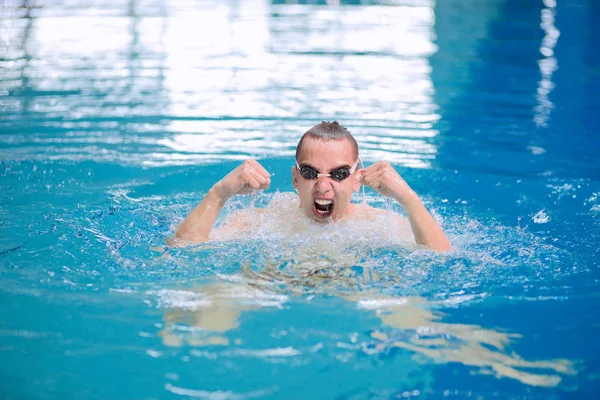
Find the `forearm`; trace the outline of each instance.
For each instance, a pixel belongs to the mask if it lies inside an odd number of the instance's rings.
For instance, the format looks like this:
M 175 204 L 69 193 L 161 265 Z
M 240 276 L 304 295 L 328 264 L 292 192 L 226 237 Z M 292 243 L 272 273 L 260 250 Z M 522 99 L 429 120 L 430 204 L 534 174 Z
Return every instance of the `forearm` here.
M 213 186 L 203 199 L 189 214 L 179 226 L 174 237 L 182 239 L 188 242 L 204 242 L 208 240 L 211 231 L 219 214 L 226 202 L 219 194 L 217 189 Z
M 415 239 L 416 243 L 426 246 L 436 251 L 447 251 L 451 250 L 451 245 L 443 231 L 437 222 L 427 210 L 417 195 L 413 192 L 409 199 L 401 203 L 407 213 Z

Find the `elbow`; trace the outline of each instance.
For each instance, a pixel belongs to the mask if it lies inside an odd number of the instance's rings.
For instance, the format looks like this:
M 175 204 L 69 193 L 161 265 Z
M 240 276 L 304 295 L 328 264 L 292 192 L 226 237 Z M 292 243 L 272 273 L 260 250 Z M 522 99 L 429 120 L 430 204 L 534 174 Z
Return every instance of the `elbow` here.
M 445 253 L 450 252 L 453 250 L 449 243 L 445 245 L 435 246 L 430 246 L 431 249 L 439 253 Z
M 438 242 L 432 243 L 427 244 L 427 247 L 439 253 L 444 253 L 452 251 L 453 249 L 450 243 L 447 239 Z
M 192 244 L 202 243 L 208 241 L 208 238 L 200 237 L 190 237 L 189 235 L 183 236 L 176 233 L 174 236 L 166 238 L 165 241 L 166 245 L 170 248 L 179 248 L 186 247 Z
M 182 239 L 175 235 L 176 236 L 168 237 L 165 240 L 166 245 L 170 248 L 175 248 L 184 247 L 187 243 Z
M 422 245 L 428 249 L 439 253 L 443 253 L 452 251 L 453 249 L 449 241 L 445 238 L 438 240 L 418 240 L 416 241 L 418 245 Z

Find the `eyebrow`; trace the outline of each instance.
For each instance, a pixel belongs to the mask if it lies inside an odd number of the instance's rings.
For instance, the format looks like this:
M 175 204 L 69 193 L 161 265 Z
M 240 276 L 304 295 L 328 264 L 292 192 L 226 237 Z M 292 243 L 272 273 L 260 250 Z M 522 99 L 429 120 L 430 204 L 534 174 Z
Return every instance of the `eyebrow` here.
M 302 163 L 301 162 L 300 167 L 309 167 L 317 171 L 319 171 L 319 169 L 313 166 L 308 163 Z M 351 169 L 351 166 L 346 164 L 341 166 L 340 166 L 330 169 L 329 172 L 333 171 L 340 168 L 344 168 Z

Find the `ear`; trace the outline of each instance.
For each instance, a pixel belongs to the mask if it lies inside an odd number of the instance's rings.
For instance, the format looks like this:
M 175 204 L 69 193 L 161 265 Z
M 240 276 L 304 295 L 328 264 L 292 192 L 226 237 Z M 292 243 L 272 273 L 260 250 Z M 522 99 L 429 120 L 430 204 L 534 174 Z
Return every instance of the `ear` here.
M 292 171 L 293 185 L 296 190 L 298 189 L 298 172 L 295 166 L 292 166 Z

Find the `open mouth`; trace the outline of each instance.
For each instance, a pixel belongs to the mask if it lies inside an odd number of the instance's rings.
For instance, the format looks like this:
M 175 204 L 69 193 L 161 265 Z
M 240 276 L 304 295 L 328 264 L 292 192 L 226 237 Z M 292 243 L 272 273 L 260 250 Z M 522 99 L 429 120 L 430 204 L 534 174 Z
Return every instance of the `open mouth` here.
M 315 199 L 313 206 L 313 214 L 318 218 L 326 218 L 330 217 L 333 213 L 334 208 L 334 204 L 333 200 L 329 199 Z

